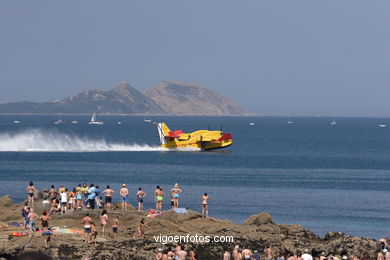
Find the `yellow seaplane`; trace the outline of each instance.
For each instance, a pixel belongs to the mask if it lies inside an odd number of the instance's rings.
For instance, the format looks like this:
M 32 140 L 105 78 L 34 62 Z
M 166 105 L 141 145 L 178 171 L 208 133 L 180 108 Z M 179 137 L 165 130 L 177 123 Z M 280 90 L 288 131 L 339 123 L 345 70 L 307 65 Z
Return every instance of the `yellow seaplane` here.
M 195 148 L 203 150 L 209 150 L 225 148 L 233 144 L 232 135 L 229 133 L 223 133 L 222 128 L 221 131 L 200 130 L 190 133 L 184 133 L 180 130 L 172 131 L 168 128 L 166 124 L 162 122 L 157 124 L 160 141 L 162 147 L 170 149 L 177 148 Z

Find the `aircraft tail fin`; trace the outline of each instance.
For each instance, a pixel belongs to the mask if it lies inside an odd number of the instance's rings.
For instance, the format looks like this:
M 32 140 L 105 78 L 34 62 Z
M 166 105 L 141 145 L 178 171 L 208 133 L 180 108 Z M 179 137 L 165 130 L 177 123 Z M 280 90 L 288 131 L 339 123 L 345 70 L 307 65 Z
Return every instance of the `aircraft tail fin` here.
M 163 121 L 162 123 L 158 123 L 157 125 L 160 141 L 161 144 L 166 144 L 166 140 L 165 138 L 171 131 Z

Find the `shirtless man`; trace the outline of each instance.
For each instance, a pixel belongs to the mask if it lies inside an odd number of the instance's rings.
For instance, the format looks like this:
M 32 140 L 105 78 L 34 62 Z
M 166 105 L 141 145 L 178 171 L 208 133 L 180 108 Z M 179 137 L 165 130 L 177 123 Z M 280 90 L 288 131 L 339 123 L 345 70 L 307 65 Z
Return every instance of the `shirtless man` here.
M 231 260 L 231 255 L 229 251 L 227 250 L 225 250 L 225 252 L 223 256 L 223 260 Z
M 85 242 L 89 243 L 90 233 L 91 235 L 92 230 L 91 226 L 92 220 L 89 216 L 89 213 L 86 213 L 85 217 L 82 219 L 83 229 L 84 227 L 85 238 Z
M 36 190 L 34 186 L 32 181 L 30 181 L 29 184 L 28 188 L 27 186 L 28 200 L 28 204 L 32 207 L 33 207 L 34 201 L 34 194 Z
M 235 260 L 240 259 L 238 255 L 239 255 L 239 245 L 235 245 L 233 252 L 233 259 Z
M 179 206 L 179 200 L 180 194 L 182 191 L 182 189 L 180 189 L 178 183 L 177 183 L 173 186 L 175 187 L 171 189 L 171 195 L 173 198 L 173 203 L 174 201 L 173 208 L 178 208 Z
M 252 254 L 251 250 L 247 249 L 243 249 L 242 254 L 244 260 L 251 260 Z
M 42 216 L 40 218 L 42 230 L 44 230 L 48 229 L 49 225 L 49 220 L 51 220 L 51 217 L 49 216 L 47 211 L 43 211 Z
M 49 193 L 49 200 L 51 201 L 57 197 L 57 192 L 54 185 L 51 185 L 51 187 L 48 193 Z
M 209 198 L 207 193 L 203 193 L 205 194 L 202 197 L 202 217 L 208 217 L 208 200 Z
M 146 195 L 146 194 L 142 189 L 140 186 L 137 193 L 138 207 L 138 211 L 144 210 L 143 209 L 143 199 Z
M 38 217 L 38 215 L 34 212 L 33 208 L 30 208 L 30 211 L 28 215 L 29 223 L 29 230 L 32 232 L 34 232 L 36 227 L 36 225 L 35 221 Z
M 112 189 L 111 190 L 109 185 L 107 185 L 107 187 L 103 192 L 103 193 L 105 196 L 105 204 L 107 209 L 111 209 L 112 197 L 115 192 Z
M 128 197 L 127 197 L 129 192 L 127 188 L 126 189 L 126 184 L 123 184 L 121 190 L 120 188 L 120 193 L 122 200 L 122 211 L 126 211 L 127 209 L 127 205 Z
M 266 246 L 266 249 L 265 247 L 264 251 L 267 255 L 267 259 L 270 260 L 274 259 L 273 258 L 273 252 L 271 246 Z
M 181 249 L 177 252 L 178 260 L 186 260 L 187 258 L 187 251 L 186 253 L 185 248 L 183 245 L 179 248 Z

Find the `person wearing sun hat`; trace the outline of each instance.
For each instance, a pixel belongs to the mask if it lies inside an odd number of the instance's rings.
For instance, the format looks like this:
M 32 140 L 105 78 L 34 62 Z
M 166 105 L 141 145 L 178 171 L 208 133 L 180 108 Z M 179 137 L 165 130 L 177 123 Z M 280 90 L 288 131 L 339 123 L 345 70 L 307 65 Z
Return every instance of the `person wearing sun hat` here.
M 128 197 L 127 197 L 129 192 L 127 188 L 126 189 L 126 184 L 122 184 L 122 188 L 120 190 L 120 194 L 122 199 L 121 202 L 122 200 L 121 206 L 122 204 L 122 211 L 125 211 L 127 209 L 127 205 Z

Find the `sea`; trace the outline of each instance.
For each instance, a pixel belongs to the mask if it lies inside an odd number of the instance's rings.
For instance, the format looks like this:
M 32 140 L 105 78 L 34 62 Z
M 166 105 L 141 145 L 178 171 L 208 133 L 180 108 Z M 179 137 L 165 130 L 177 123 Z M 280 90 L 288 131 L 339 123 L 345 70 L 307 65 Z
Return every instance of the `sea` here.
M 118 191 L 122 183 L 126 183 L 130 191 L 130 202 L 136 206 L 136 190 L 141 186 L 146 192 L 145 209 L 154 208 L 154 190 L 159 184 L 167 194 L 176 182 L 183 190 L 180 205 L 200 212 L 202 193 L 209 193 L 209 216 L 241 223 L 251 215 L 266 212 L 270 213 L 277 224 L 300 224 L 321 236 L 332 230 L 375 239 L 389 236 L 390 210 L 390 118 L 336 118 L 337 125 L 329 125 L 333 118 L 325 117 L 292 117 L 294 124 L 287 124 L 287 117 L 188 117 L 150 116 L 151 123 L 146 123 L 143 116 L 98 116 L 98 120 L 104 121 L 105 125 L 89 125 L 90 116 L 14 115 L 0 115 L 0 196 L 9 194 L 16 203 L 26 199 L 26 187 L 31 180 L 38 189 L 47 189 L 52 185 L 72 188 L 81 183 L 93 183 L 103 188 L 110 184 L 117 192 L 114 200 L 119 201 Z M 208 128 L 230 132 L 234 140 L 233 145 L 225 149 L 207 152 L 195 150 L 185 150 L 167 151 L 160 148 L 156 125 L 152 122 L 165 122 L 173 130 L 193 131 Z M 166 198 L 163 205 L 165 209 L 170 208 L 170 201 Z M 53 123 L 60 119 L 67 123 L 59 125 Z M 378 124 L 388 124 L 388 128 L 380 128 Z M 75 119 L 79 124 L 70 124 Z

